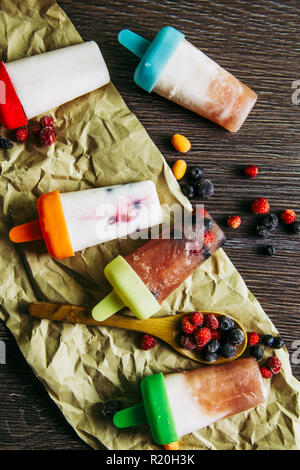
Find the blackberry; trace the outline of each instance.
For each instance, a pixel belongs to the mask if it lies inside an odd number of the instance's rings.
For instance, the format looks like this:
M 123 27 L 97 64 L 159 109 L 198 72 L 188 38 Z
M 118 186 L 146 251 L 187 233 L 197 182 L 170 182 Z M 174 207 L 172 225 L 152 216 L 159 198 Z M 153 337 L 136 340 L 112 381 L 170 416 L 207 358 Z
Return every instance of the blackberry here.
M 245 336 L 242 330 L 238 328 L 233 328 L 228 332 L 227 337 L 227 339 L 229 343 L 236 346 L 242 344 L 245 338 Z
M 255 345 L 250 348 L 250 352 L 251 356 L 253 356 L 256 360 L 260 360 L 263 356 L 263 351 L 262 347 L 258 345 Z
M 214 188 L 213 184 L 210 180 L 206 179 L 208 180 L 204 180 L 197 184 L 197 188 L 196 191 L 198 196 L 203 199 L 207 199 L 213 196 L 214 192 Z
M 219 350 L 220 346 L 220 344 L 218 340 L 216 340 L 212 339 L 207 345 L 206 349 L 208 353 L 215 353 Z
M 204 230 L 207 231 L 211 230 L 213 226 L 213 221 L 209 218 L 204 218 Z
M 195 189 L 194 185 L 190 184 L 186 184 L 182 187 L 182 191 L 183 193 L 186 197 L 190 198 L 194 197 L 195 193 Z
M 293 223 L 289 225 L 289 230 L 290 228 L 291 233 L 295 234 L 299 234 L 300 232 L 300 222 L 297 221 L 293 222 Z
M 279 337 L 275 337 L 273 341 L 273 348 L 278 349 L 282 348 L 284 345 L 284 341 Z
M 214 353 L 212 352 L 205 352 L 203 355 L 203 360 L 207 362 L 210 362 L 211 363 L 216 361 L 218 357 L 218 355 L 215 351 Z
M 229 343 L 225 343 L 220 346 L 219 353 L 222 357 L 229 358 L 231 358 L 235 356 L 237 352 L 237 348 L 233 345 Z
M 234 327 L 234 321 L 231 317 L 227 316 L 221 321 L 220 328 L 224 331 L 228 331 Z
M 274 337 L 272 335 L 266 334 L 268 335 L 264 335 L 261 340 L 262 344 L 266 346 L 272 347 L 273 345 Z
M 263 217 L 262 221 L 262 225 L 266 227 L 271 230 L 271 229 L 275 229 L 278 225 L 279 224 L 279 220 L 276 214 L 272 213 L 270 213 Z
M 275 254 L 276 252 L 276 250 L 274 246 L 272 245 L 268 245 L 264 247 L 263 250 L 265 254 L 271 256 Z
M 13 146 L 12 142 L 7 138 L 5 138 L 1 136 L 0 137 L 0 148 L 6 150 L 12 148 Z
M 190 169 L 188 173 L 189 178 L 193 181 L 198 181 L 203 178 L 203 171 L 200 167 L 196 166 Z
M 265 238 L 269 237 L 270 233 L 270 231 L 267 227 L 263 225 L 260 225 L 256 227 L 256 234 L 258 237 Z
M 100 407 L 101 413 L 102 413 L 104 417 L 111 419 L 113 418 L 114 414 L 122 408 L 122 404 L 120 401 L 114 400 L 110 400 L 101 404 Z

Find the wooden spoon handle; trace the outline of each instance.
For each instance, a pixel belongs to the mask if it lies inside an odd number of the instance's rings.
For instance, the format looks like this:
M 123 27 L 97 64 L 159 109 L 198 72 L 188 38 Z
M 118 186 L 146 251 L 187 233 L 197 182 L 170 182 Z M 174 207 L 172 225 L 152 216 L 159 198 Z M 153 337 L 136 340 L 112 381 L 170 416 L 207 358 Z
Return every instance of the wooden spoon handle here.
M 116 314 L 101 322 L 94 320 L 89 309 L 83 307 L 72 305 L 65 305 L 48 302 L 36 302 L 29 304 L 29 314 L 34 317 L 64 322 L 79 323 L 89 325 L 114 327 L 123 328 L 135 331 L 146 332 L 150 332 L 148 326 L 152 332 L 151 324 L 147 325 L 150 320 L 143 320 L 143 321 L 123 315 Z

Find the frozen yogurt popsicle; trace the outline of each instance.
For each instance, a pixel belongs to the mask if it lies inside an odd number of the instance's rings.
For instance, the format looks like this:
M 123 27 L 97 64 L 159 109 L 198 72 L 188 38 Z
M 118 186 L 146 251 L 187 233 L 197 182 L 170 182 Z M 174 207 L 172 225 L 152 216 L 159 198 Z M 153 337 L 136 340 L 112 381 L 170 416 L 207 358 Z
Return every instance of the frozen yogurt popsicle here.
M 69 101 L 103 86 L 109 82 L 110 78 L 108 70 L 98 45 L 93 41 L 89 41 L 63 48 L 6 63 L 0 62 L 0 79 L 3 86 L 0 101 L 0 123 L 8 129 L 12 129 L 26 125 L 27 120 Z
M 166 98 L 222 126 L 232 132 L 238 131 L 246 119 L 257 99 L 257 94 L 245 85 L 185 39 L 182 33 L 171 27 L 164 27 L 151 43 L 129 30 L 122 30 L 119 34 L 119 42 L 142 59 L 135 72 L 134 77 L 135 82 L 144 89 L 149 92 L 153 91 Z
M 117 412 L 113 419 L 115 426 L 122 428 L 142 424 L 149 424 L 154 441 L 160 445 L 166 445 L 176 441 L 182 436 L 198 430 L 225 418 L 267 402 L 267 395 L 260 370 L 256 360 L 252 358 L 243 358 L 224 364 L 199 368 L 194 370 L 164 375 L 157 374 L 144 378 L 141 383 L 141 388 L 143 403 Z
M 225 242 L 225 236 L 220 228 L 206 211 L 204 225 L 207 229 L 204 233 L 200 230 L 195 233 L 195 240 L 191 240 L 182 229 L 179 234 L 178 229 L 174 230 L 167 239 L 162 234 L 159 238 L 150 240 L 126 256 L 118 256 L 106 266 L 104 273 L 113 287 L 113 292 L 92 309 L 93 318 L 98 321 L 102 321 L 126 306 L 140 319 L 148 318 L 158 311 L 163 300 L 169 295 L 198 267 Z
M 135 232 L 160 224 L 162 220 L 162 213 L 159 200 L 154 183 L 150 181 L 139 182 L 60 194 L 58 191 L 47 193 L 38 198 L 37 205 L 39 219 L 29 223 L 14 227 L 9 234 L 11 241 L 18 243 L 44 238 L 49 254 L 58 260 L 74 255 L 74 252 L 114 239 L 129 235 Z

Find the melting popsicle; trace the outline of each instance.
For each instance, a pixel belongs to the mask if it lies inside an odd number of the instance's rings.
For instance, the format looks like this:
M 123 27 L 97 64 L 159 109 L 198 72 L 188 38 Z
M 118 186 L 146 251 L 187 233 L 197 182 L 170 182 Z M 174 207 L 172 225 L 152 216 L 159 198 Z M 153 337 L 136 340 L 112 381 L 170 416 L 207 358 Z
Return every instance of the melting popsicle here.
M 238 131 L 246 119 L 257 99 L 257 94 L 224 69 L 184 38 L 184 34 L 171 27 L 165 27 L 159 31 L 155 38 L 151 43 L 129 30 L 122 30 L 118 35 L 119 42 L 140 58 L 142 58 L 135 72 L 134 77 L 135 83 L 149 92 L 153 91 L 166 98 L 220 125 L 232 132 Z
M 152 239 L 126 256 L 118 256 L 106 266 L 104 273 L 113 287 L 113 291 L 97 305 L 92 310 L 93 318 L 98 321 L 102 321 L 126 306 L 140 319 L 148 318 L 158 311 L 163 300 L 167 297 L 213 253 L 225 243 L 225 237 L 222 231 L 209 214 L 206 211 L 204 221 L 204 231 L 194 232 L 195 240 L 182 230 L 178 233 L 177 229 L 173 230 L 169 238 L 164 238 L 164 233 L 157 239 Z
M 149 425 L 155 442 L 160 445 L 166 445 L 177 441 L 182 436 L 198 430 L 227 417 L 257 406 L 266 402 L 267 395 L 260 370 L 256 360 L 252 358 L 243 358 L 221 365 L 204 367 L 189 371 L 167 374 L 155 374 L 142 379 L 141 388 L 143 403 L 117 412 L 113 419 L 115 426 L 122 428 L 143 424 Z
M 63 48 L 13 61 L 5 64 L 1 61 L 0 66 L 1 96 L 0 103 L 0 123 L 9 130 L 26 125 L 28 120 L 36 116 L 101 87 L 109 82 L 110 78 L 108 70 L 98 45 L 93 40 Z
M 152 181 L 139 182 L 60 194 L 58 190 L 38 197 L 37 206 L 40 219 L 13 228 L 9 234 L 11 241 L 18 243 L 44 238 L 49 254 L 58 260 L 74 255 L 74 252 L 114 239 L 129 235 L 135 232 L 160 224 L 162 220 L 162 213 L 155 185 Z

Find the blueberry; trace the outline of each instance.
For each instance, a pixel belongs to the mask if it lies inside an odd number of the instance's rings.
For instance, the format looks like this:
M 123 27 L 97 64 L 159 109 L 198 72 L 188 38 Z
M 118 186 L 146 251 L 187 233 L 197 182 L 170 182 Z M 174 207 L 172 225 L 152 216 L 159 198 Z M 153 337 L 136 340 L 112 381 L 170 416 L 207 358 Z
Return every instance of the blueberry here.
M 213 226 L 213 222 L 212 219 L 208 218 L 204 218 L 204 227 L 205 231 L 209 231 L 211 230 Z
M 211 255 L 211 253 L 209 249 L 204 245 L 202 248 L 201 252 L 203 257 L 205 258 L 203 259 L 208 259 Z
M 266 334 L 268 335 L 264 335 L 261 340 L 262 344 L 266 346 L 273 347 L 273 345 L 274 337 L 272 335 Z
M 205 199 L 207 199 L 213 196 L 214 192 L 214 188 L 213 184 L 209 179 L 201 181 L 198 185 L 197 183 L 197 194 L 200 198 Z
M 234 345 L 238 345 L 242 344 L 245 338 L 244 334 L 242 330 L 238 328 L 233 328 L 228 332 L 227 337 L 227 339 L 230 344 Z
M 203 178 L 203 171 L 200 167 L 196 166 L 191 168 L 188 174 L 189 178 L 193 181 L 198 181 Z
M 276 252 L 276 250 L 274 246 L 272 245 L 268 245 L 264 247 L 263 250 L 265 254 L 271 256 L 275 254 Z
M 190 184 L 186 184 L 182 187 L 182 191 L 183 193 L 186 197 L 190 198 L 194 197 L 195 193 L 195 189 L 194 185 Z
M 279 337 L 275 337 L 273 341 L 273 348 L 278 349 L 282 348 L 284 345 L 284 341 Z
M 220 328 L 224 331 L 228 331 L 234 327 L 234 321 L 231 317 L 227 316 L 222 320 L 222 322 L 220 324 Z
M 216 340 L 212 339 L 207 345 L 206 350 L 207 348 L 207 352 L 212 353 L 216 353 L 220 347 L 220 344 L 218 340 Z
M 253 356 L 256 360 L 260 360 L 263 356 L 263 351 L 262 347 L 258 345 L 255 345 L 250 348 L 250 352 L 251 356 Z
M 100 409 L 104 417 L 111 419 L 113 418 L 114 414 L 122 408 L 122 404 L 120 401 L 114 400 L 110 400 L 105 402 L 100 405 Z
M 209 353 L 211 352 L 205 352 L 203 356 L 203 360 L 207 362 L 215 362 L 217 360 L 218 356 L 218 354 L 216 352 L 212 353 L 214 352 Z
M 295 234 L 299 234 L 300 232 L 300 222 L 296 221 L 294 222 L 289 226 L 291 233 Z
M 233 345 L 229 343 L 224 343 L 224 344 L 220 346 L 219 353 L 222 357 L 229 358 L 231 358 L 235 356 L 237 352 L 237 348 Z
M 269 229 L 265 226 L 264 225 L 260 225 L 256 227 L 256 235 L 261 238 L 265 238 L 269 237 L 270 233 Z
M 279 222 L 277 215 L 273 213 L 270 213 L 263 217 L 262 221 L 262 225 L 263 225 L 269 229 L 271 229 L 270 230 L 275 228 L 278 226 Z

